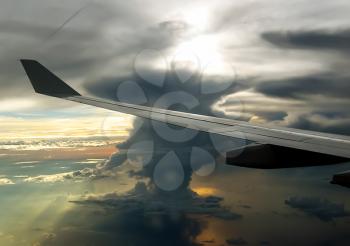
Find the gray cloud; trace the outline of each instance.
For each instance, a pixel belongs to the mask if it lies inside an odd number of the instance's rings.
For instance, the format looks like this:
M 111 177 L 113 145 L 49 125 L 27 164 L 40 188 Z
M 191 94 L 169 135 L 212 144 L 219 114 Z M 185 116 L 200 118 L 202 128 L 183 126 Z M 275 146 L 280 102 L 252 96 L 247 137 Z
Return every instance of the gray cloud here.
M 164 93 L 180 89 L 194 94 L 201 103 L 193 112 L 212 115 L 210 106 L 224 94 L 217 94 L 203 96 L 198 93 L 198 82 L 195 77 L 185 84 L 178 84 L 174 75 L 170 73 L 164 89 L 155 87 L 133 74 L 132 62 L 139 51 L 149 48 L 166 50 L 191 37 L 191 24 L 182 19 L 176 12 L 193 11 L 195 20 L 202 12 L 194 5 L 180 1 L 153 2 L 151 7 L 137 1 L 106 1 L 92 4 L 47 41 L 46 38 L 87 2 L 83 1 L 51 2 L 30 1 L 20 2 L 20 7 L 12 1 L 3 1 L 0 13 L 0 25 L 2 44 L 0 51 L 0 94 L 1 98 L 34 95 L 17 59 L 25 56 L 38 59 L 75 87 L 83 86 L 90 94 L 115 100 L 116 87 L 124 80 L 134 80 L 142 85 L 150 105 Z M 349 29 L 339 29 L 342 24 L 348 25 L 348 11 L 346 1 L 287 2 L 282 5 L 269 0 L 262 3 L 251 2 L 235 5 L 230 2 L 222 3 L 213 8 L 209 4 L 209 28 L 203 32 L 207 35 L 214 35 L 220 42 L 225 60 L 233 61 L 242 75 L 248 70 L 248 78 L 259 78 L 258 82 L 246 80 L 243 87 L 229 88 L 224 95 L 250 88 L 267 95 L 265 100 L 249 103 L 260 110 L 250 110 L 250 116 L 240 118 L 248 121 L 255 115 L 270 121 L 286 121 L 291 115 L 297 118 L 288 125 L 303 128 L 349 134 L 349 102 L 335 100 L 348 98 L 348 63 L 343 61 L 348 49 Z M 139 246 L 147 234 L 150 245 L 164 245 L 170 241 L 175 245 L 195 245 L 193 240 L 204 227 L 201 223 L 181 216 L 175 221 L 168 211 L 173 209 L 176 203 L 163 194 L 155 192 L 151 183 L 146 185 L 138 184 L 133 192 L 124 197 L 113 193 L 103 197 L 92 197 L 82 204 L 96 204 L 125 212 L 122 216 L 111 212 L 105 223 L 98 223 L 85 231 L 81 228 L 59 232 L 43 245 L 64 244 L 66 238 L 75 241 L 73 235 L 84 235 L 82 244 L 102 244 L 112 237 L 115 245 L 133 238 Z M 166 151 L 175 149 L 185 165 L 185 181 L 179 195 L 189 197 L 177 208 L 183 212 L 196 212 L 202 215 L 208 214 L 222 219 L 237 219 L 241 217 L 221 206 L 221 197 L 202 198 L 193 194 L 188 187 L 192 174 L 188 159 L 191 146 L 211 142 L 207 135 L 201 134 L 194 140 L 182 145 L 168 143 L 155 135 L 149 122 L 145 122 L 138 134 L 118 146 L 120 152 L 94 169 L 86 169 L 69 174 L 63 178 L 87 177 L 92 178 L 116 175 L 117 169 L 126 162 L 126 151 L 136 141 L 151 139 L 156 143 L 157 155 L 154 162 L 139 170 L 133 170 L 128 173 L 134 177 L 152 179 L 155 165 Z M 292 98 L 304 104 L 297 107 L 291 103 L 280 105 L 278 110 L 262 110 L 262 106 L 269 106 L 271 97 Z M 146 204 L 142 203 L 141 196 L 155 199 Z M 338 53 L 324 56 L 322 51 L 338 51 Z M 208 80 L 209 86 L 216 87 L 215 80 Z M 310 68 L 303 65 L 316 60 Z M 283 77 L 278 83 L 270 78 Z M 296 206 L 303 207 L 297 202 L 288 200 Z M 281 29 L 294 31 L 279 32 L 273 31 Z M 319 31 L 307 31 L 316 26 Z M 260 74 L 261 67 L 266 69 L 264 74 Z M 179 104 L 174 109 L 183 110 Z M 152 218 L 143 220 L 145 214 Z M 53 100 L 53 108 L 59 104 Z M 229 51 L 225 47 L 235 47 Z M 302 67 L 302 73 L 298 70 L 298 66 Z M 121 232 L 114 237 L 115 231 Z M 131 92 L 125 96 L 134 96 Z M 43 108 L 48 103 L 41 103 Z M 36 181 L 43 181 L 42 176 Z M 154 75 L 160 71 L 153 70 Z M 313 96 L 321 96 L 316 100 Z M 283 71 L 281 76 L 277 71 Z M 207 149 L 212 148 L 208 143 Z
M 329 97 L 345 97 L 348 90 L 347 62 L 339 56 L 324 56 L 317 51 L 310 57 L 309 51 L 332 50 L 346 50 L 349 36 L 349 29 L 341 26 L 344 21 L 344 9 L 335 4 L 325 2 L 319 3 L 316 9 L 301 3 L 292 3 L 293 11 L 285 11 L 289 3 L 282 8 L 271 1 L 260 2 L 258 8 L 252 2 L 239 4 L 225 2 L 211 8 L 212 12 L 208 17 L 205 30 L 192 32 L 196 28 L 186 16 L 174 14 L 156 15 L 158 10 L 168 10 L 170 6 L 176 7 L 183 3 L 179 2 L 157 3 L 155 8 L 149 9 L 139 8 L 136 1 L 126 3 L 111 1 L 90 3 L 77 15 L 73 15 L 88 3 L 84 1 L 74 1 L 67 5 L 51 2 L 44 5 L 31 1 L 25 3 L 23 8 L 14 8 L 10 1 L 5 1 L 1 13 L 0 29 L 7 44 L 0 48 L 0 95 L 9 98 L 21 96 L 35 97 L 17 58 L 27 57 L 38 59 L 74 87 L 78 87 L 82 84 L 90 93 L 104 97 L 115 98 L 116 80 L 133 78 L 133 64 L 135 56 L 141 51 L 149 48 L 167 51 L 183 41 L 189 40 L 195 35 L 214 35 L 220 42 L 225 61 L 234 62 L 239 74 L 242 65 L 244 78 L 244 66 L 254 67 L 263 64 L 269 65 L 282 62 L 288 62 L 289 71 L 283 74 L 284 78 L 278 81 L 266 79 L 266 74 L 260 75 L 258 69 L 247 77 L 252 78 L 259 78 L 259 82 L 244 81 L 245 88 L 252 87 L 270 97 L 276 96 L 294 98 L 309 104 L 308 95 L 325 95 L 324 100 L 329 102 Z M 283 121 L 290 116 L 289 107 L 280 110 L 252 111 L 248 117 L 241 118 L 248 121 L 254 115 L 269 121 Z M 302 64 L 308 60 L 315 61 L 320 65 L 316 70 L 326 68 L 332 70 L 305 76 L 290 76 L 301 71 L 293 72 L 293 65 Z M 35 100 L 40 100 L 40 107 L 57 107 L 53 100 L 36 96 Z M 323 28 L 318 25 L 325 15 L 336 12 L 337 16 Z M 276 52 L 274 47 L 301 47 L 300 52 Z M 212 98 L 200 100 L 208 100 L 198 112 L 211 113 L 204 108 L 214 101 L 215 95 L 218 100 L 220 95 L 214 94 Z M 343 107 L 340 113 L 344 112 L 348 104 L 340 105 L 332 102 L 328 107 L 327 112 Z M 155 97 L 164 92 L 153 87 Z M 277 32 L 279 23 L 287 31 Z M 67 19 L 71 19 L 63 28 L 59 28 Z M 304 69 L 301 74 L 308 74 L 310 68 Z M 274 72 L 269 72 L 268 77 L 275 77 Z M 194 88 L 191 81 L 185 86 Z M 209 81 L 210 86 L 215 87 L 214 81 Z M 266 41 L 274 45 L 266 47 Z M 153 98 L 149 89 L 147 96 Z M 56 34 L 45 42 L 52 33 Z M 236 47 L 232 51 L 226 47 Z M 210 3 L 201 3 L 210 7 Z M 272 14 L 266 17 L 267 12 Z
M 340 112 L 338 116 L 337 115 L 335 119 L 331 117 L 322 117 L 323 113 L 319 113 L 315 112 L 316 113 L 311 113 L 306 115 L 302 115 L 298 117 L 299 118 L 288 126 L 301 129 L 310 130 L 324 132 L 339 134 L 350 135 L 350 131 L 349 126 L 350 122 L 350 118 L 348 115 L 342 118 L 342 112 Z
M 221 205 L 223 198 L 216 196 L 212 196 L 202 197 L 192 191 L 187 193 L 178 193 L 171 196 L 164 196 L 158 193 L 154 193 L 144 182 L 138 182 L 132 190 L 125 194 L 110 193 L 100 196 L 92 196 L 73 202 L 80 204 L 93 204 L 105 207 L 110 207 L 118 211 L 125 213 L 142 210 L 145 216 L 156 214 L 193 214 L 211 216 L 225 220 L 237 220 L 242 218 L 242 215 L 232 212 L 227 208 Z
M 266 32 L 262 33 L 261 37 L 265 40 L 273 44 L 282 48 L 306 49 L 311 50 L 321 50 L 346 51 L 346 52 L 350 51 L 350 29 L 344 30 L 313 30 L 311 31 L 307 30 L 280 32 Z
M 177 94 L 177 99 L 179 103 L 172 105 L 172 109 L 188 111 L 184 105 L 187 103 L 192 104 L 193 100 L 198 101 L 194 108 L 190 109 L 190 112 L 212 115 L 211 107 L 215 101 L 219 99 L 223 96 L 234 92 L 240 90 L 240 86 L 234 82 L 234 78 L 227 77 L 225 79 L 233 83 L 225 90 L 216 93 L 206 94 L 201 93 L 201 86 L 207 82 L 206 86 L 215 88 L 217 85 L 216 77 L 209 81 L 203 80 L 200 74 L 194 73 L 192 77 L 185 83 L 181 82 L 175 71 L 156 71 L 151 74 L 156 78 L 160 77 L 158 73 L 162 73 L 166 72 L 165 76 L 164 85 L 157 87 L 147 81 L 152 81 L 152 77 L 146 81 L 136 73 L 129 76 L 104 79 L 96 83 L 89 83 L 85 84 L 85 89 L 92 94 L 99 97 L 109 98 L 113 100 L 118 100 L 117 96 L 119 87 L 124 81 L 135 81 L 140 87 L 147 99 L 146 105 L 153 106 L 159 98 L 168 93 L 182 91 L 190 94 L 190 97 L 186 97 L 185 94 Z M 188 193 L 188 188 L 193 171 L 190 163 L 192 146 L 201 146 L 216 158 L 219 154 L 212 145 L 210 137 L 207 133 L 198 132 L 195 137 L 187 141 L 183 141 L 179 143 L 172 142 L 171 135 L 167 140 L 159 135 L 154 124 L 147 120 L 143 120 L 141 128 L 137 128 L 137 132 L 132 133 L 128 140 L 122 143 L 117 145 L 118 149 L 125 150 L 111 156 L 109 160 L 100 167 L 105 171 L 110 170 L 123 164 L 128 163 L 127 152 L 136 143 L 148 140 L 154 143 L 152 160 L 148 164 L 143 166 L 141 170 L 129 172 L 132 176 L 149 178 L 150 184 L 156 192 L 163 192 L 154 184 L 155 174 L 155 169 L 162 159 L 169 151 L 173 150 L 181 162 L 181 168 L 184 172 L 184 179 L 180 187 L 172 193 L 177 193 L 181 191 Z M 139 101 L 136 97 L 134 90 L 124 90 L 123 97 Z M 157 107 L 164 107 L 167 103 L 171 101 L 171 97 L 164 97 L 165 101 Z M 136 154 L 142 159 L 144 159 L 142 152 Z M 188 134 L 192 134 L 193 130 L 188 130 Z M 235 144 L 229 141 L 232 148 Z M 139 124 L 140 120 L 134 123 Z M 198 168 L 203 165 L 199 164 Z M 227 142 L 227 139 L 222 142 Z
M 166 201 L 157 199 L 153 200 L 149 197 L 145 191 L 145 185 L 139 183 L 132 192 L 125 195 L 109 194 L 104 196 L 91 198 L 79 202 L 80 205 L 67 212 L 54 228 L 55 237 L 49 239 L 44 236 L 40 241 L 40 245 L 56 245 L 71 244 L 86 245 L 90 244 L 97 245 L 117 245 L 122 242 L 132 245 L 169 245 L 178 246 L 182 245 L 193 246 L 199 246 L 195 239 L 203 230 L 207 224 L 201 220 L 189 217 L 186 213 L 174 211 L 167 213 L 160 210 Z M 173 200 L 172 202 L 181 205 L 182 200 Z
M 120 71 L 126 71 L 126 63 L 131 71 L 130 62 L 139 51 L 146 48 L 165 49 L 171 46 L 186 29 L 186 24 L 178 20 L 153 21 L 154 17 L 145 11 L 135 8 L 128 4 L 107 1 L 103 3 L 91 3 L 86 6 L 86 2 L 77 1 L 70 4 L 67 9 L 53 3 L 41 6 L 32 3 L 34 8 L 20 8 L 14 12 L 19 18 L 7 18 L 0 21 L 0 29 L 2 33 L 2 38 L 7 41 L 0 49 L 0 78 L 2 82 L 0 86 L 3 97 L 9 97 L 24 96 L 29 97 L 33 95 L 32 91 L 18 60 L 22 58 L 32 58 L 37 59 L 62 77 L 66 80 L 82 80 L 82 78 L 95 78 L 101 76 L 101 67 L 114 66 L 113 72 Z M 52 12 L 55 8 L 55 18 L 49 17 L 40 19 L 35 18 Z M 82 10 L 73 18 L 69 18 L 80 9 Z M 71 19 L 69 23 L 62 25 L 67 19 Z M 6 10 L 5 7 L 0 13 Z
M 255 89 L 260 92 L 266 95 L 286 98 L 303 99 L 307 99 L 307 97 L 311 95 L 316 96 L 320 95 L 325 96 L 339 98 L 343 98 L 348 99 L 348 93 L 350 90 L 350 86 L 349 82 L 350 77 L 344 77 L 338 74 L 317 74 L 311 75 L 298 77 L 298 76 L 285 79 L 274 80 L 270 81 L 263 81 L 259 82 Z
M 326 222 L 331 221 L 337 218 L 345 217 L 350 216 L 349 212 L 344 209 L 344 204 L 340 204 L 334 203 L 326 199 L 319 198 L 315 197 L 292 197 L 284 202 L 290 207 L 298 209 L 309 215 L 314 216 Z
M 247 244 L 247 240 L 246 242 L 242 237 L 237 237 L 239 238 L 235 238 L 227 239 L 226 242 L 228 245 L 245 245 Z
M 226 220 L 240 220 L 242 216 L 231 211 L 222 205 L 223 198 L 216 196 L 211 196 L 203 197 L 193 192 L 185 193 L 176 193 L 171 196 L 164 197 L 158 193 L 153 193 L 151 187 L 147 186 L 144 182 L 138 182 L 133 189 L 128 192 L 122 194 L 115 192 L 102 195 L 86 195 L 80 199 L 73 202 L 79 205 L 67 213 L 58 223 L 51 234 L 56 235 L 53 237 L 49 237 L 45 234 L 40 241 L 40 245 L 62 245 L 63 242 L 79 242 L 80 245 L 91 244 L 104 244 L 106 245 L 117 244 L 121 242 L 127 242 L 133 245 L 185 245 L 198 246 L 203 244 L 196 242 L 197 237 L 207 225 L 203 218 L 214 217 Z M 75 222 L 78 217 L 80 221 L 79 225 Z
M 287 115 L 298 113 L 293 120 L 288 122 L 288 126 L 296 128 L 318 131 L 342 134 L 349 134 L 349 129 L 348 127 L 350 120 L 349 108 L 350 104 L 348 93 L 350 90 L 349 82 L 350 77 L 346 75 L 334 73 L 326 73 L 324 74 L 319 74 L 291 77 L 282 79 L 268 80 L 257 82 L 254 88 L 256 91 L 269 97 L 278 98 L 285 100 L 291 100 L 299 103 L 295 105 L 290 104 L 284 105 L 286 114 L 282 120 L 288 119 Z M 261 110 L 254 114 L 261 115 L 268 119 L 278 118 L 277 112 L 272 112 L 269 117 L 264 116 Z M 283 113 L 279 115 L 284 116 Z

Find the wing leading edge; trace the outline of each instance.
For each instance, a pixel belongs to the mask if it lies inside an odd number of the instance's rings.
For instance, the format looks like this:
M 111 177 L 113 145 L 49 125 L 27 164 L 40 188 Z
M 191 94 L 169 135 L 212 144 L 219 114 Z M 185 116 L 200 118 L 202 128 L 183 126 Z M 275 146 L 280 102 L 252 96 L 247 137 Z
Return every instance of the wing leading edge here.
M 236 138 L 243 138 L 257 143 L 257 144 L 245 147 L 244 154 L 239 158 L 230 159 L 230 152 L 227 155 L 227 163 L 256 168 L 276 168 L 332 164 L 344 162 L 350 160 L 350 137 L 346 136 L 294 129 L 290 128 L 274 127 L 234 120 L 182 112 L 164 109 L 142 106 L 82 96 L 38 62 L 34 60 L 20 60 L 36 92 L 42 94 L 56 97 L 80 103 L 120 112 L 175 125 L 192 129 L 221 135 Z M 236 149 L 231 154 L 233 156 Z

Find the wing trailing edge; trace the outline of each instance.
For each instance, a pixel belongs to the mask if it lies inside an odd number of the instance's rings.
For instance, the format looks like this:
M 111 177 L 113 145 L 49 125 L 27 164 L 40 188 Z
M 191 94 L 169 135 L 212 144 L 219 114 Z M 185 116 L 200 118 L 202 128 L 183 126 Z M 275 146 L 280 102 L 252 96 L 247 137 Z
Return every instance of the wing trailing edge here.
M 242 154 L 238 155 L 234 152 L 241 151 L 234 148 L 226 154 L 226 160 L 228 164 L 256 168 L 283 168 L 334 164 L 350 161 L 350 137 L 346 136 L 331 134 L 288 128 L 267 126 L 240 121 L 176 111 L 130 104 L 82 96 L 59 78 L 38 62 L 34 60 L 23 59 L 21 62 L 36 92 L 42 94 L 60 98 L 80 103 L 150 119 L 192 129 L 221 135 L 234 138 L 243 138 L 258 144 L 245 146 Z

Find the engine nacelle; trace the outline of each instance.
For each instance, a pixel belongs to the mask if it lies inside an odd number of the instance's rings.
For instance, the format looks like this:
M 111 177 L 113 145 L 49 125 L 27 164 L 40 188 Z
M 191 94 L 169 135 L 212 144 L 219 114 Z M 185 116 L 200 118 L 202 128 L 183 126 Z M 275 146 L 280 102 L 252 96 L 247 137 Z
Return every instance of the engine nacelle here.
M 340 185 L 343 186 L 350 188 L 350 171 L 345 171 L 347 172 L 339 173 L 334 175 L 332 180 L 331 183 L 334 184 Z
M 341 157 L 325 154 L 291 148 L 280 146 L 273 145 L 269 144 L 252 144 L 242 148 L 231 151 L 226 153 L 226 164 L 247 167 L 251 168 L 268 169 L 295 167 L 314 166 L 336 164 L 348 161 L 350 159 Z

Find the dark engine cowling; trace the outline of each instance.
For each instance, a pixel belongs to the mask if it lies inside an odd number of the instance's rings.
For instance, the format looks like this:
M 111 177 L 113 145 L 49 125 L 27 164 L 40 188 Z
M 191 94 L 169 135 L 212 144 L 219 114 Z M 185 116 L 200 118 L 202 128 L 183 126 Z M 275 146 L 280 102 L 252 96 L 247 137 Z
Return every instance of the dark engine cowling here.
M 347 172 L 339 173 L 334 175 L 332 180 L 331 183 L 334 184 L 335 184 L 350 188 L 350 171 L 345 171 Z
M 280 146 L 273 145 L 269 144 L 252 144 L 242 148 L 231 151 L 226 153 L 226 164 L 231 165 L 244 166 L 242 167 L 265 169 L 272 169 L 293 167 L 297 167 L 314 166 L 336 164 L 344 162 L 349 161 L 349 159 L 326 154 L 291 148 Z

